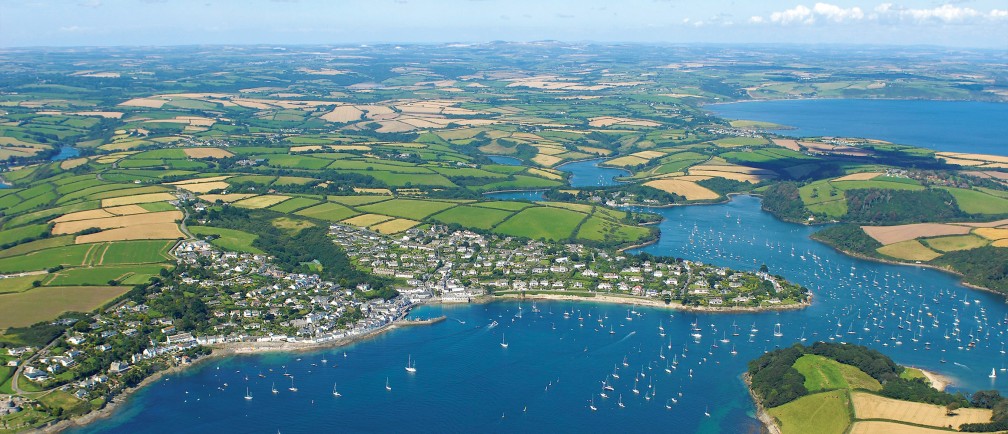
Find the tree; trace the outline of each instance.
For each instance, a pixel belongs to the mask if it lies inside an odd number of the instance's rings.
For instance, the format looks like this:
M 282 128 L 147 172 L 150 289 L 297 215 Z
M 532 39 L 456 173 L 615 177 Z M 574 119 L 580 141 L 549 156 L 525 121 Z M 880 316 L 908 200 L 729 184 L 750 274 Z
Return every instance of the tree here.
M 961 404 L 958 402 L 950 402 L 945 406 L 946 410 L 946 415 L 949 416 L 953 416 L 955 415 L 955 411 L 961 408 Z

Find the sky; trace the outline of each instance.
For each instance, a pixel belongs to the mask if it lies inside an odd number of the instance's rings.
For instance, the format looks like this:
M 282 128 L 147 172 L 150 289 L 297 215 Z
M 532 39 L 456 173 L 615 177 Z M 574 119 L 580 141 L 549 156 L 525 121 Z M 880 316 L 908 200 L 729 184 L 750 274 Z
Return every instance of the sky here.
M 916 45 L 1008 49 L 1008 0 L 899 1 L 871 0 L 835 0 L 831 2 L 775 0 L 301 0 L 0 0 L 0 47 L 231 44 L 336 44 L 419 43 L 556 40 L 573 42 L 712 43 L 768 43 Z

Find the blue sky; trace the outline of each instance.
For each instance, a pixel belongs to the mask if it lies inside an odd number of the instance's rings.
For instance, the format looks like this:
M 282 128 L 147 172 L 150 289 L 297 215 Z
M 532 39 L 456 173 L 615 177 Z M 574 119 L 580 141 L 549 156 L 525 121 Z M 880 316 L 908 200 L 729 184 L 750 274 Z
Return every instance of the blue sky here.
M 255 0 L 0 0 L 0 46 L 153 45 L 220 44 L 326 44 L 526 41 L 549 39 L 569 41 L 689 43 L 769 43 L 933 45 L 1008 49 L 1008 0 L 934 1 L 838 0 L 821 2 L 768 0 L 636 0 L 612 1 L 586 0 Z

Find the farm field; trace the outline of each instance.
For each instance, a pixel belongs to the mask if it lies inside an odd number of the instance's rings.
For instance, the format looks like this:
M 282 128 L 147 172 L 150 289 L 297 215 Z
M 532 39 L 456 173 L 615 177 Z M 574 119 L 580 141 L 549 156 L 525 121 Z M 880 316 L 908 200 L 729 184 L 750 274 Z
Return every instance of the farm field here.
M 849 410 L 850 401 L 847 390 L 842 389 L 805 396 L 794 401 L 766 410 L 779 421 L 779 425 L 784 434 L 820 433 L 825 434 L 842 434 L 846 431 L 852 420 Z
M 881 384 L 876 380 L 855 367 L 837 362 L 822 356 L 807 354 L 795 361 L 794 368 L 805 376 L 805 387 L 811 392 L 836 389 L 852 389 L 861 388 L 876 391 L 881 389 Z
M 945 406 L 897 400 L 863 392 L 852 392 L 851 397 L 856 417 L 860 419 L 885 419 L 935 427 L 946 427 L 950 425 L 957 428 L 964 423 L 982 423 L 991 421 L 992 411 L 988 409 L 965 408 L 957 410 L 955 416 L 947 416 Z
M 520 236 L 535 239 L 543 238 L 549 240 L 561 240 L 569 238 L 575 229 L 587 216 L 578 212 L 554 208 L 534 207 L 519 212 L 498 225 L 495 231 L 506 235 Z
M 238 230 L 205 226 L 189 226 L 188 229 L 195 235 L 200 237 L 213 236 L 217 236 L 210 241 L 212 245 L 231 251 L 259 254 L 265 253 L 257 248 L 252 246 L 252 242 L 258 237 L 253 234 Z
M 131 286 L 98 286 L 72 287 L 41 287 L 14 294 L 0 294 L 0 329 L 11 327 L 21 327 L 33 324 L 37 322 L 57 317 L 59 314 L 70 311 L 87 312 L 95 309 L 107 303 L 128 291 Z

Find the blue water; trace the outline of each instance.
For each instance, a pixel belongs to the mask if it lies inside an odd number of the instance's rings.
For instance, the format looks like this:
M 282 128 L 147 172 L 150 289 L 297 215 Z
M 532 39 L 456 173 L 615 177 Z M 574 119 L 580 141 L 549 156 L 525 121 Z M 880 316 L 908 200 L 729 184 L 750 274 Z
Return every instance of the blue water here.
M 1008 104 L 1000 103 L 951 101 L 825 99 L 821 100 L 788 100 L 749 102 L 709 105 L 705 107 L 722 118 L 766 121 L 797 128 L 779 132 L 786 135 L 799 137 L 818 136 L 844 136 L 880 139 L 902 144 L 924 147 L 940 151 L 981 153 L 1008 156 Z
M 521 160 L 517 158 L 505 156 L 488 156 L 489 159 L 495 163 L 505 165 L 519 166 L 523 164 Z
M 948 373 L 965 390 L 996 388 L 1008 393 L 1008 373 L 1002 372 L 997 381 L 986 378 L 991 369 L 1006 366 L 1002 348 L 1008 308 L 1000 296 L 961 287 L 950 275 L 923 268 L 882 264 L 847 257 L 807 238 L 816 229 L 782 222 L 761 211 L 756 197 L 738 197 L 726 204 L 652 210 L 665 215 L 660 242 L 638 250 L 699 260 L 752 271 L 765 262 L 772 272 L 812 288 L 816 302 L 805 310 L 754 314 L 702 314 L 638 307 L 628 322 L 628 307 L 581 302 L 536 302 L 541 313 L 532 313 L 532 303 L 500 302 L 487 305 L 427 306 L 412 313 L 420 318 L 444 313 L 450 319 L 436 325 L 396 330 L 347 347 L 297 354 L 234 357 L 210 362 L 144 389 L 130 399 L 112 417 L 72 432 L 159 432 L 169 426 L 195 433 L 230 432 L 489 432 L 558 431 L 621 432 L 632 426 L 634 430 L 666 432 L 673 426 L 677 432 L 751 432 L 759 428 L 741 378 L 746 362 L 767 350 L 797 342 L 800 338 L 855 342 L 873 346 L 901 363 Z M 620 377 L 608 399 L 600 398 L 600 383 L 616 366 Z M 944 336 L 958 316 L 962 342 Z M 694 320 L 704 331 L 699 343 L 688 336 Z M 294 375 L 299 392 L 290 392 L 284 368 Z M 410 375 L 403 369 L 410 355 L 419 372 Z M 669 374 L 663 370 L 674 354 L 680 365 Z M 656 397 L 649 401 L 642 398 L 649 384 L 656 388 Z M 634 376 L 643 371 L 637 396 L 632 392 Z M 970 332 L 979 338 L 975 349 L 966 346 Z M 771 332 L 779 322 L 784 336 L 776 339 Z M 679 400 L 669 411 L 664 405 L 672 396 Z M 331 395 L 334 384 L 344 396 L 336 398 Z M 246 385 L 255 399 L 243 400 Z M 620 393 L 626 408 L 615 405 Z M 585 318 L 583 328 L 576 318 L 579 312 Z M 591 397 L 599 411 L 587 408 Z M 755 325 L 758 331 L 751 339 L 748 331 Z M 502 333 L 510 347 L 501 348 Z M 661 338 L 659 324 L 669 333 Z M 563 311 L 576 312 L 564 320 Z M 273 383 L 280 393 L 269 393 Z M 392 391 L 384 390 L 387 377 Z
M 70 146 L 62 146 L 59 151 L 59 153 L 52 157 L 50 161 L 60 161 L 79 156 L 79 151 L 77 148 Z
M 555 168 L 571 173 L 570 184 L 573 187 L 596 187 L 617 185 L 620 183 L 614 178 L 631 175 L 631 173 L 623 169 L 606 167 L 601 167 L 598 165 L 606 159 L 594 159 L 568 163 L 558 166 Z

